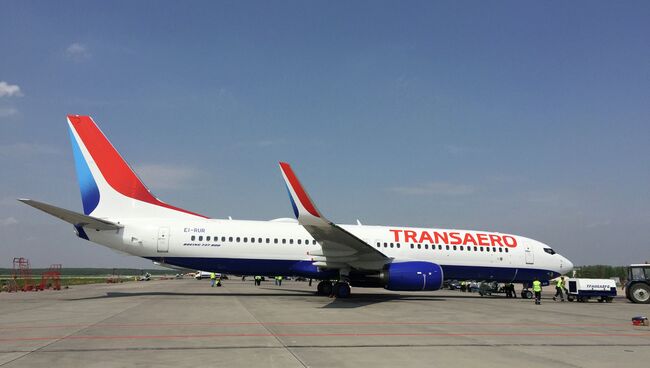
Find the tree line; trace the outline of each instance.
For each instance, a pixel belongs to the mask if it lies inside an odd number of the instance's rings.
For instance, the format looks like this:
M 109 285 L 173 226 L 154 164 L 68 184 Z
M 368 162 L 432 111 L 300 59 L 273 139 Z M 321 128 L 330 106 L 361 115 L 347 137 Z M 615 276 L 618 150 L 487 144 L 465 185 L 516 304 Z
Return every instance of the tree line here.
M 594 265 L 586 265 L 586 266 L 575 267 L 575 277 L 580 278 L 605 278 L 618 277 L 622 280 L 627 279 L 627 266 Z

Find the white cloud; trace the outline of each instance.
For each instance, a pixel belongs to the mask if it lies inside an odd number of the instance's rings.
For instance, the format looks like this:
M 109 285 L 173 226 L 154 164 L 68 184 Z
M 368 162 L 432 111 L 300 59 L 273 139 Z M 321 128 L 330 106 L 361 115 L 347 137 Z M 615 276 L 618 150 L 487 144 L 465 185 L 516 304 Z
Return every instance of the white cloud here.
M 0 97 L 19 97 L 23 96 L 21 89 L 18 85 L 11 85 L 4 81 L 0 81 Z
M 16 108 L 10 107 L 0 107 L 0 118 L 4 118 L 13 116 L 18 114 L 18 110 Z
M 86 46 L 80 43 L 75 42 L 68 46 L 65 51 L 65 55 L 70 59 L 76 62 L 82 62 L 90 59 L 91 55 Z
M 9 218 L 0 219 L 0 226 L 9 226 L 17 224 L 19 222 L 13 217 L 7 217 Z
M 41 144 L 27 143 L 16 143 L 10 144 L 0 145 L 0 157 L 30 157 L 40 155 L 54 155 L 62 153 L 58 148 L 46 145 Z
M 134 167 L 134 169 L 145 185 L 151 188 L 164 189 L 178 189 L 191 180 L 197 178 L 199 174 L 196 169 L 182 166 L 159 164 L 147 164 Z
M 456 184 L 445 182 L 431 182 L 415 186 L 406 186 L 390 188 L 390 190 L 401 194 L 410 195 L 431 195 L 454 196 L 470 195 L 476 192 L 476 188 L 470 185 L 464 184 Z

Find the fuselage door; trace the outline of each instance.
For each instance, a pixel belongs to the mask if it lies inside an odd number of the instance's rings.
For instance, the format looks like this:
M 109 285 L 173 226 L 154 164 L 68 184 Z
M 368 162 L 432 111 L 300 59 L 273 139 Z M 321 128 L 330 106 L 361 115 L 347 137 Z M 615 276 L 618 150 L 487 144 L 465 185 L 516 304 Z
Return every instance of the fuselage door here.
M 534 264 L 534 254 L 530 246 L 531 245 L 526 245 L 525 252 L 525 260 L 526 264 Z
M 157 251 L 160 253 L 167 253 L 169 249 L 169 228 L 167 227 L 160 227 L 159 229 L 157 243 Z

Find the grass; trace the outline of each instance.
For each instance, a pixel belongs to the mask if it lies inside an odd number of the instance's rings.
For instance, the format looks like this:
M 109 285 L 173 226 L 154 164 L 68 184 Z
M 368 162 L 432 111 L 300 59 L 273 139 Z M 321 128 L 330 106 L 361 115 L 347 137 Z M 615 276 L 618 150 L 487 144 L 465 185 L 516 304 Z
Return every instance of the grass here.
M 157 276 L 172 276 L 177 273 L 172 270 L 150 269 L 140 270 L 142 269 L 122 269 L 100 268 L 63 268 L 61 271 L 61 287 L 90 284 L 106 283 L 109 278 L 115 279 L 121 282 L 135 281 L 136 278 L 145 273 L 151 274 L 153 279 Z M 12 279 L 13 270 L 9 268 L 0 268 L 0 291 L 5 291 L 7 286 Z M 40 285 L 41 279 L 41 275 L 49 269 L 37 268 L 31 270 L 32 282 L 35 286 Z M 19 279 L 17 282 L 20 289 L 23 285 L 23 281 Z

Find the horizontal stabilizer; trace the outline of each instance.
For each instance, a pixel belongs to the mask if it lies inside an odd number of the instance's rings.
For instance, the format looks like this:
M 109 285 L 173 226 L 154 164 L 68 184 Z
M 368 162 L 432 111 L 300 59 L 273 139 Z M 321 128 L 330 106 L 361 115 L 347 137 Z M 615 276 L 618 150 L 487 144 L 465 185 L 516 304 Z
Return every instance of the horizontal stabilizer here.
M 19 201 L 31 206 L 76 226 L 81 226 L 99 230 L 116 230 L 122 227 L 121 225 L 105 220 L 86 215 L 58 207 L 29 199 L 18 199 Z

